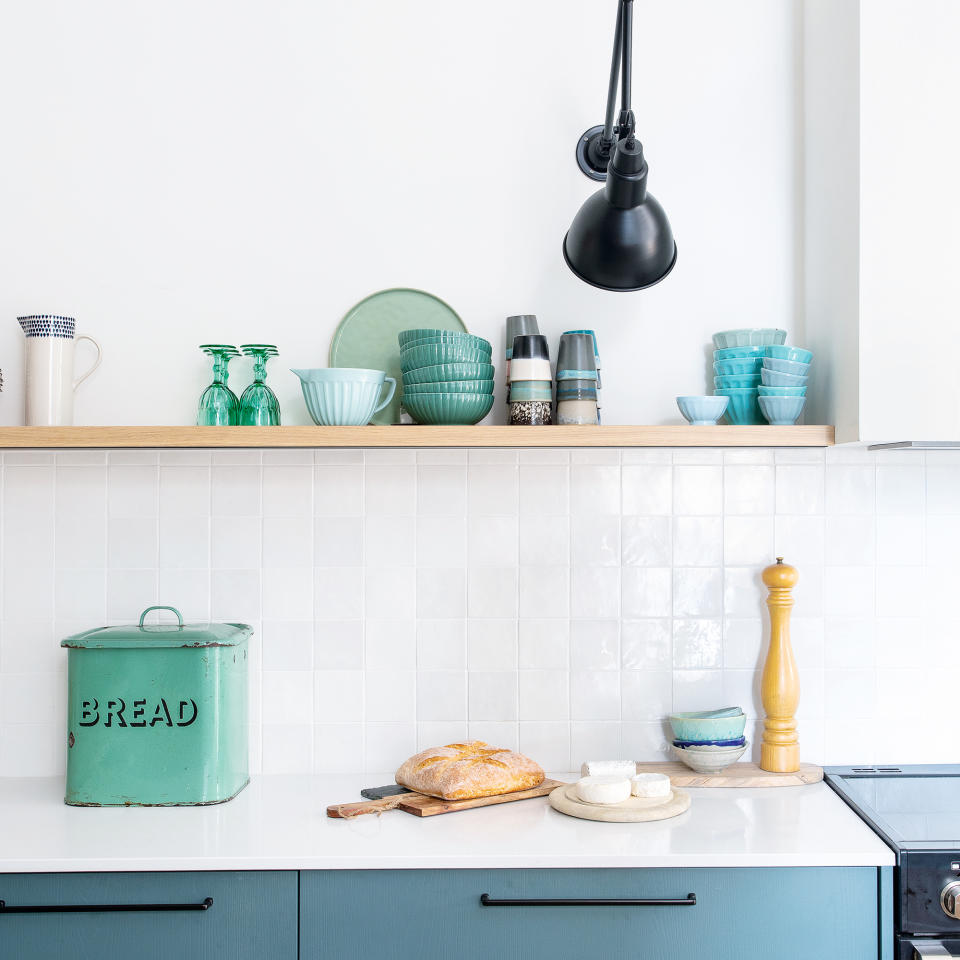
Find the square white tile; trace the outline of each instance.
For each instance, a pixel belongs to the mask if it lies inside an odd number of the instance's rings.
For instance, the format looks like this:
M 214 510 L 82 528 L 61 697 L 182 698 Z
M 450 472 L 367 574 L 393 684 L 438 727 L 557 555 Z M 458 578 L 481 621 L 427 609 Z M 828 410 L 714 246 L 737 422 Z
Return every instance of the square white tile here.
M 626 465 L 622 466 L 622 511 L 625 515 L 646 516 L 669 516 L 673 508 L 673 467 L 668 463 Z
M 467 649 L 467 668 L 472 671 L 515 671 L 517 667 L 517 621 L 513 619 L 498 620 L 484 619 L 467 621 L 466 629 Z
M 540 720 L 565 720 L 569 718 L 569 693 L 570 675 L 567 670 L 521 670 L 518 675 L 519 689 L 519 717 L 521 721 Z
M 465 617 L 467 612 L 466 586 L 467 574 L 464 569 L 455 567 L 417 568 L 416 575 L 416 613 L 418 617 L 430 619 L 457 619 Z
M 520 669 L 552 669 L 567 670 L 569 663 L 570 637 L 570 620 L 523 618 L 518 623 L 518 665 Z
M 620 621 L 615 620 L 571 620 L 570 653 L 570 666 L 573 671 L 618 670 L 620 665 Z

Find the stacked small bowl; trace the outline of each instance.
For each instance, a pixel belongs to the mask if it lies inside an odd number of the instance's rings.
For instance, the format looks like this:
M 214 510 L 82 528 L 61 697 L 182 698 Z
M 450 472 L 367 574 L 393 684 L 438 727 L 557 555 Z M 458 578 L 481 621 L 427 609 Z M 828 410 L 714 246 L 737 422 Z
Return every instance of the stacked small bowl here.
M 766 346 L 782 345 L 786 338 L 786 331 L 772 328 L 757 328 L 722 331 L 713 335 L 714 353 L 714 394 L 729 398 L 725 413 L 728 423 L 736 425 L 762 424 L 764 420 L 758 401 Z
M 676 757 L 696 772 L 708 774 L 716 773 L 738 760 L 748 746 L 744 734 L 746 719 L 741 707 L 729 707 L 713 711 L 670 714 L 669 719 L 674 736 L 673 746 Z
M 440 425 L 472 425 L 483 419 L 493 407 L 494 367 L 491 362 L 492 346 L 488 340 L 465 333 L 422 328 L 403 331 L 398 335 L 403 386 L 403 406 L 417 423 Z
M 804 407 L 809 371 L 813 355 L 810 350 L 784 345 L 768 345 L 764 349 L 761 373 L 761 384 L 758 389 L 758 404 L 763 415 L 771 425 L 790 425 L 797 421 Z
M 595 341 L 591 331 L 569 331 L 562 335 L 559 346 L 557 365 L 557 401 L 556 422 L 561 425 L 597 425 L 599 421 L 598 394 L 598 376 Z

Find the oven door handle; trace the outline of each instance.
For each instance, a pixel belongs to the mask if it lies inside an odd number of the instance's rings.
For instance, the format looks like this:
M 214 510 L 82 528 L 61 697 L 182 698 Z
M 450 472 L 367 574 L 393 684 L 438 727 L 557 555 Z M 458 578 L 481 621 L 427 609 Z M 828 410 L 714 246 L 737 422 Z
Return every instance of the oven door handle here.
M 913 949 L 912 960 L 926 960 L 926 958 L 953 958 L 960 956 L 954 953 L 942 942 L 938 940 L 915 940 L 911 939 L 906 941 Z

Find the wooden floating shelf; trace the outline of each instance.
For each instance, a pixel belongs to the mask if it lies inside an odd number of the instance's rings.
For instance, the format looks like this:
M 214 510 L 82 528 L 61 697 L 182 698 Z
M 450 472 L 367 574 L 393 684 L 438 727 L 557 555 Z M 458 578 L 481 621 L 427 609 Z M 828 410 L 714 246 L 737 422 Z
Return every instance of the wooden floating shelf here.
M 501 447 L 823 447 L 834 444 L 834 427 L 814 425 L 788 426 L 634 426 L 630 425 L 522 427 L 500 425 L 486 426 L 437 426 L 399 425 L 391 426 L 339 427 L 294 426 L 266 427 L 119 426 L 41 427 L 0 427 L 0 449 L 153 448 L 240 448 Z

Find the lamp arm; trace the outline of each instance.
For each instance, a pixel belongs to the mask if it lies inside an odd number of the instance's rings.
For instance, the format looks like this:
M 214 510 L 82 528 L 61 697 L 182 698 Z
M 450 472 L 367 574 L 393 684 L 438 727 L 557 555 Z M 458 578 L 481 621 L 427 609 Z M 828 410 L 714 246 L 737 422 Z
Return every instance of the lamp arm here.
M 582 172 L 592 179 L 602 181 L 606 179 L 607 169 L 616 141 L 633 135 L 635 128 L 634 116 L 630 107 L 632 71 L 632 20 L 633 0 L 618 0 L 616 26 L 611 63 L 604 125 L 590 128 L 578 142 L 576 154 L 578 164 Z M 621 95 L 621 107 L 618 117 L 616 106 L 618 87 Z
M 608 146 L 612 146 L 614 139 L 614 116 L 616 109 L 616 97 L 621 61 L 623 54 L 623 28 L 626 0 L 618 0 L 617 17 L 607 98 L 605 121 L 603 130 L 602 143 Z
M 632 137 L 635 131 L 635 121 L 631 105 L 632 83 L 632 24 L 633 0 L 622 0 L 621 24 L 622 28 L 622 63 L 621 86 L 621 108 L 618 120 L 618 137 L 622 139 Z

